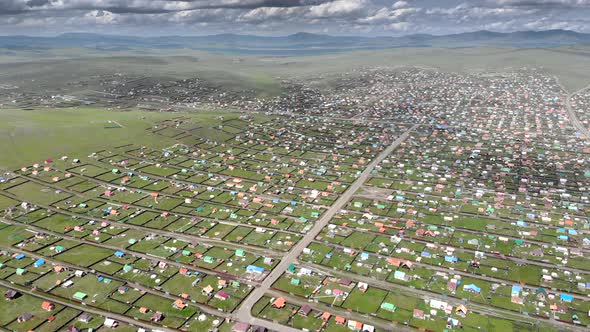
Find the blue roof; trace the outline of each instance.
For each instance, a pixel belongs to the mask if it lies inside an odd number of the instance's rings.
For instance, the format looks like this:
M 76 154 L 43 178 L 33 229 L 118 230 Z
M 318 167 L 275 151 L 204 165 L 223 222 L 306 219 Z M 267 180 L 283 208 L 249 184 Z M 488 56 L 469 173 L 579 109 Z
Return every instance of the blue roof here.
M 426 257 L 431 257 L 431 254 L 430 253 L 426 251 L 422 251 L 421 254 L 421 256 Z
M 39 259 L 34 263 L 36 266 L 40 266 L 44 264 L 45 263 L 44 259 Z
M 116 251 L 115 254 L 115 256 L 119 257 L 123 257 L 124 255 L 125 254 L 121 251 Z
M 517 285 L 513 285 L 512 288 L 511 293 L 520 293 L 522 289 L 521 287 Z
M 470 285 L 466 285 L 462 288 L 465 290 L 468 290 L 473 291 L 477 293 L 480 293 L 482 289 L 474 284 L 468 284 Z
M 25 255 L 21 253 L 14 257 L 15 259 L 19 260 L 25 257 Z
M 574 301 L 573 300 L 573 296 L 568 294 L 561 294 L 560 296 L 560 300 L 570 302 Z
M 561 294 L 560 297 L 561 300 L 569 302 L 573 301 L 573 296 L 571 295 L 565 294 Z
M 247 269 L 248 272 L 259 272 L 261 273 L 265 271 L 265 269 L 264 268 L 253 265 L 248 265 L 246 269 Z
M 458 260 L 458 258 L 453 256 L 445 256 L 445 261 L 450 262 L 457 262 Z

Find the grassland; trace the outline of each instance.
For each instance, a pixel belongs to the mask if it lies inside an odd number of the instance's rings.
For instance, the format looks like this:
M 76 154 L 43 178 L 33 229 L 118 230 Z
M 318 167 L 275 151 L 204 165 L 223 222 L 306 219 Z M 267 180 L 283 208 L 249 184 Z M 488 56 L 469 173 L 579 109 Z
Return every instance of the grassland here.
M 7 169 L 17 168 L 25 164 L 42 161 L 38 158 L 58 157 L 62 155 L 68 155 L 81 156 L 100 149 L 137 142 L 150 146 L 160 148 L 172 145 L 176 142 L 171 138 L 151 134 L 147 129 L 151 127 L 156 122 L 180 116 L 189 117 L 193 121 L 197 122 L 204 128 L 212 127 L 221 122 L 220 114 L 227 120 L 240 115 L 236 113 L 218 111 L 214 112 L 172 113 L 143 112 L 139 111 L 111 111 L 95 108 L 72 108 L 70 109 L 43 109 L 28 111 L 23 110 L 7 109 L 0 109 L 0 136 L 3 142 L 0 146 L 0 167 Z M 113 125 L 115 120 L 123 128 L 104 128 Z

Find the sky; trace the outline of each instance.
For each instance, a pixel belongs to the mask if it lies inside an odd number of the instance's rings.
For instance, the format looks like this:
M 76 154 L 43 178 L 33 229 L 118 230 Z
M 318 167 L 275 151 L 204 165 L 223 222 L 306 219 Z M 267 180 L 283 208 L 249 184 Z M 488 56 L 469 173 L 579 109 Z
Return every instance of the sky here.
M 168 35 L 203 35 L 225 33 L 233 33 L 263 35 L 286 35 L 298 32 L 320 33 L 333 35 L 394 36 L 418 33 L 447 34 L 484 30 L 503 32 L 530 30 L 564 29 L 590 33 L 590 0 L 354 0 L 91 0 L 0 0 L 0 35 L 56 35 L 69 32 L 87 32 L 145 36 Z

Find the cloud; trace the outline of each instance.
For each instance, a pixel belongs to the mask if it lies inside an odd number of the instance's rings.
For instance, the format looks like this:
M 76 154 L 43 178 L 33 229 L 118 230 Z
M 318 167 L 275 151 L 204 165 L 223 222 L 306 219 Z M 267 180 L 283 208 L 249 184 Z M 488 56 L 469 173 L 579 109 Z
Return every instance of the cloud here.
M 433 0 L 111 0 L 0 0 L 0 34 L 37 34 L 41 33 L 54 34 L 66 31 L 90 31 L 114 33 L 181 34 L 202 34 L 227 32 L 272 35 L 282 35 L 300 31 L 348 34 L 373 34 L 453 33 L 485 29 L 501 31 L 560 28 L 590 32 L 590 0 L 463 0 L 445 1 Z
M 359 22 L 367 24 L 386 23 L 388 22 L 399 21 L 411 15 L 418 13 L 423 9 L 419 8 L 411 7 L 406 8 L 390 9 L 384 7 L 375 12 L 371 15 L 365 18 L 359 19 Z
M 314 17 L 327 17 L 342 16 L 349 15 L 362 12 L 366 7 L 369 3 L 368 0 L 338 0 L 334 1 L 328 2 L 318 5 L 310 7 L 310 15 Z
M 550 7 L 555 8 L 589 7 L 590 7 L 590 0 L 488 0 L 487 3 L 491 5 L 498 6 L 519 6 L 523 7 L 546 8 Z
M 409 6 L 409 3 L 406 1 L 396 1 L 392 6 L 393 9 L 397 9 Z

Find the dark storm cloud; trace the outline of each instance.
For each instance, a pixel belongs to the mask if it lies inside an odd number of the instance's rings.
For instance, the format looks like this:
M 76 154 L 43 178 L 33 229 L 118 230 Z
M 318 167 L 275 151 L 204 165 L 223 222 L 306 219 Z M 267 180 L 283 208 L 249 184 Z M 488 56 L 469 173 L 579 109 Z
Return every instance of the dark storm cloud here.
M 188 10 L 203 9 L 214 9 L 218 8 L 231 9 L 253 9 L 263 7 L 278 7 L 283 8 L 318 5 L 323 3 L 330 2 L 330 0 L 215 0 L 136 0 L 78 0 L 0 0 L 0 12 L 15 14 L 38 10 L 48 11 L 53 10 L 107 10 L 114 13 L 143 13 L 147 14 L 164 13 Z
M 489 0 L 488 3 L 492 5 L 501 6 L 531 7 L 532 8 L 550 8 L 557 9 L 561 8 L 568 9 L 566 8 L 590 7 L 590 0 Z

